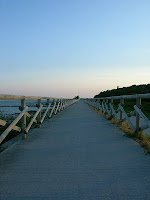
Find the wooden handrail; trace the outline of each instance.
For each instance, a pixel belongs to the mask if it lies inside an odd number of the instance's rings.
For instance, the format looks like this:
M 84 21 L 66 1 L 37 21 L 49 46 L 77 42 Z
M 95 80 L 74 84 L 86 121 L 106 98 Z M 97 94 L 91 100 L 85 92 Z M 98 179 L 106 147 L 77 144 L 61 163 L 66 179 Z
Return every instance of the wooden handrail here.
M 44 123 L 43 122 L 50 108 L 51 104 L 50 102 L 41 120 L 40 123 Z
M 25 107 L 25 108 L 17 117 L 8 127 L 0 136 L 0 145 L 6 137 L 13 128 L 24 115 L 28 109 L 28 107 Z
M 36 119 L 43 106 L 42 104 L 39 108 L 30 122 L 27 128 L 25 130 L 27 134 L 30 129 L 33 123 Z
M 141 99 L 146 99 L 150 98 L 150 93 L 145 94 L 128 95 L 116 96 L 107 97 L 95 98 L 89 98 L 83 99 L 84 101 L 92 106 L 97 109 L 100 109 L 104 114 L 108 114 L 110 118 L 113 116 L 116 118 L 119 123 L 125 120 L 127 120 L 131 127 L 135 133 L 135 136 L 138 136 L 140 131 L 150 127 L 150 121 L 144 114 L 141 110 Z M 131 113 L 126 113 L 123 107 L 124 105 L 124 100 L 127 99 L 135 99 L 136 101 L 136 106 L 135 104 L 133 108 L 135 110 Z M 121 101 L 120 102 L 118 105 L 118 109 L 116 110 L 114 109 L 113 104 L 113 100 L 118 99 Z M 136 112 L 136 125 L 134 126 L 131 121 L 130 118 L 130 117 L 134 115 Z M 145 125 L 140 127 L 140 118 L 142 118 L 145 123 Z M 120 116 L 117 115 L 117 112 L 119 112 Z M 109 110 L 108 108 L 109 105 Z M 123 117 L 124 114 L 124 119 Z M 110 100 L 110 104 L 109 102 Z
M 41 127 L 41 125 L 46 117 L 51 118 L 53 114 L 56 114 L 69 106 L 73 103 L 77 102 L 77 100 L 75 99 L 54 98 L 44 97 L 35 97 L 8 95 L 0 95 L 0 100 L 21 100 L 21 106 L 19 106 L 19 108 L 21 111 L 21 112 L 16 118 L 0 136 L 0 144 L 1 144 L 10 132 L 11 130 L 15 130 L 24 133 L 24 138 L 26 138 L 26 135 L 29 131 L 33 123 L 37 123 L 39 128 Z M 36 106 L 38 109 L 31 120 L 27 126 L 26 124 L 27 122 L 26 117 L 30 118 L 31 116 L 28 112 L 28 108 L 26 105 L 26 100 L 37 100 L 37 104 Z M 0 120 L 0 126 L 6 127 L 7 122 L 1 119 Z M 42 99 L 47 99 L 47 103 L 42 104 Z M 21 119 L 21 127 L 16 126 L 16 125 Z M 44 109 L 47 106 L 46 110 L 43 115 L 42 110 L 44 105 Z M 65 101 L 65 105 L 64 107 L 64 103 Z M 53 101 L 54 103 L 54 104 L 52 103 Z M 53 105 L 53 107 L 50 106 Z M 55 103 L 58 102 L 57 104 Z

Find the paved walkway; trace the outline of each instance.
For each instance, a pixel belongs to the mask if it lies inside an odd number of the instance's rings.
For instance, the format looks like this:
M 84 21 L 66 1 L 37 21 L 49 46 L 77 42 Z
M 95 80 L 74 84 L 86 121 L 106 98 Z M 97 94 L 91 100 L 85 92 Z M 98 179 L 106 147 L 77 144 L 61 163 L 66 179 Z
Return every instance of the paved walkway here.
M 144 154 L 143 149 L 133 140 L 123 136 L 123 132 L 102 117 L 81 101 L 80 101 L 57 115 L 48 122 L 44 123 L 41 129 L 34 129 L 28 137 L 26 141 L 22 140 L 0 154 L 0 200 L 44 200 L 102 200 L 150 200 L 150 156 Z

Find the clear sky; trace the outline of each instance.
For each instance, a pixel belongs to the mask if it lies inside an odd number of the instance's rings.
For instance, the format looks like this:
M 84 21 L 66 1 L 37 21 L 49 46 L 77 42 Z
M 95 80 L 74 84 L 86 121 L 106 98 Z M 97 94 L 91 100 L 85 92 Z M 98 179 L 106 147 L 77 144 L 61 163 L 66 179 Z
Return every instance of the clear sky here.
M 145 84 L 150 83 L 150 0 L 0 0 L 0 94 L 10 94 L 59 97 L 73 97 L 76 95 L 83 97 L 91 97 L 104 90 L 136 84 Z

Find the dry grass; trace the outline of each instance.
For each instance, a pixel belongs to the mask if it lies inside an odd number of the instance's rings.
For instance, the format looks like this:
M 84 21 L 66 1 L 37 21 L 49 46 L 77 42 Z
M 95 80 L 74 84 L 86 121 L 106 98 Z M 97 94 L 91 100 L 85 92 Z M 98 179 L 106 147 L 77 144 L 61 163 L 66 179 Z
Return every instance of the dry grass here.
M 134 132 L 131 127 L 129 123 L 125 121 L 119 123 L 116 118 L 113 117 L 111 120 L 112 123 L 116 125 L 124 132 L 128 134 L 131 133 L 129 134 L 134 135 Z
M 133 139 L 141 145 L 139 146 L 142 146 L 145 150 L 146 153 L 150 154 L 150 136 L 149 136 L 145 134 L 141 131 L 138 136 L 139 137 L 135 137 L 135 133 L 134 132 L 130 126 L 128 122 L 124 121 L 124 122 L 119 123 L 116 118 L 112 117 L 114 118 L 111 118 L 111 122 L 114 124 L 125 133 L 127 137 L 129 137 Z M 108 115 L 106 115 L 100 111 L 99 111 L 92 106 L 89 106 L 102 116 L 106 118 L 107 119 L 109 119 Z
M 107 119 L 109 119 L 109 116 L 105 114 L 102 112 L 100 111 L 102 110 L 97 110 L 97 109 L 90 105 L 88 106 L 90 107 L 102 116 Z
M 149 136 L 145 134 L 141 131 L 139 134 L 138 138 L 134 138 L 135 142 L 136 141 L 145 149 L 146 153 L 149 153 L 150 155 L 150 136 Z

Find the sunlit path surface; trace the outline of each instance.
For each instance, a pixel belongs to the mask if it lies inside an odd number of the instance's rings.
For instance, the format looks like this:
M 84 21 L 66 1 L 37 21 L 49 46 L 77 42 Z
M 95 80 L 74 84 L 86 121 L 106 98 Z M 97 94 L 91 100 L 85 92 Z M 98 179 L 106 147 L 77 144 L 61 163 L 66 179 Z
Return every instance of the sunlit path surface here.
M 0 200 L 32 200 L 30 199 L 38 200 L 42 199 L 59 200 L 138 200 L 150 200 L 150 156 L 144 154 L 144 150 L 135 142 L 131 139 L 123 136 L 123 132 L 102 117 L 98 114 L 86 104 L 81 101 L 79 101 L 50 120 L 44 123 L 41 129 L 35 129 L 28 135 L 27 140 L 20 141 L 0 154 Z

